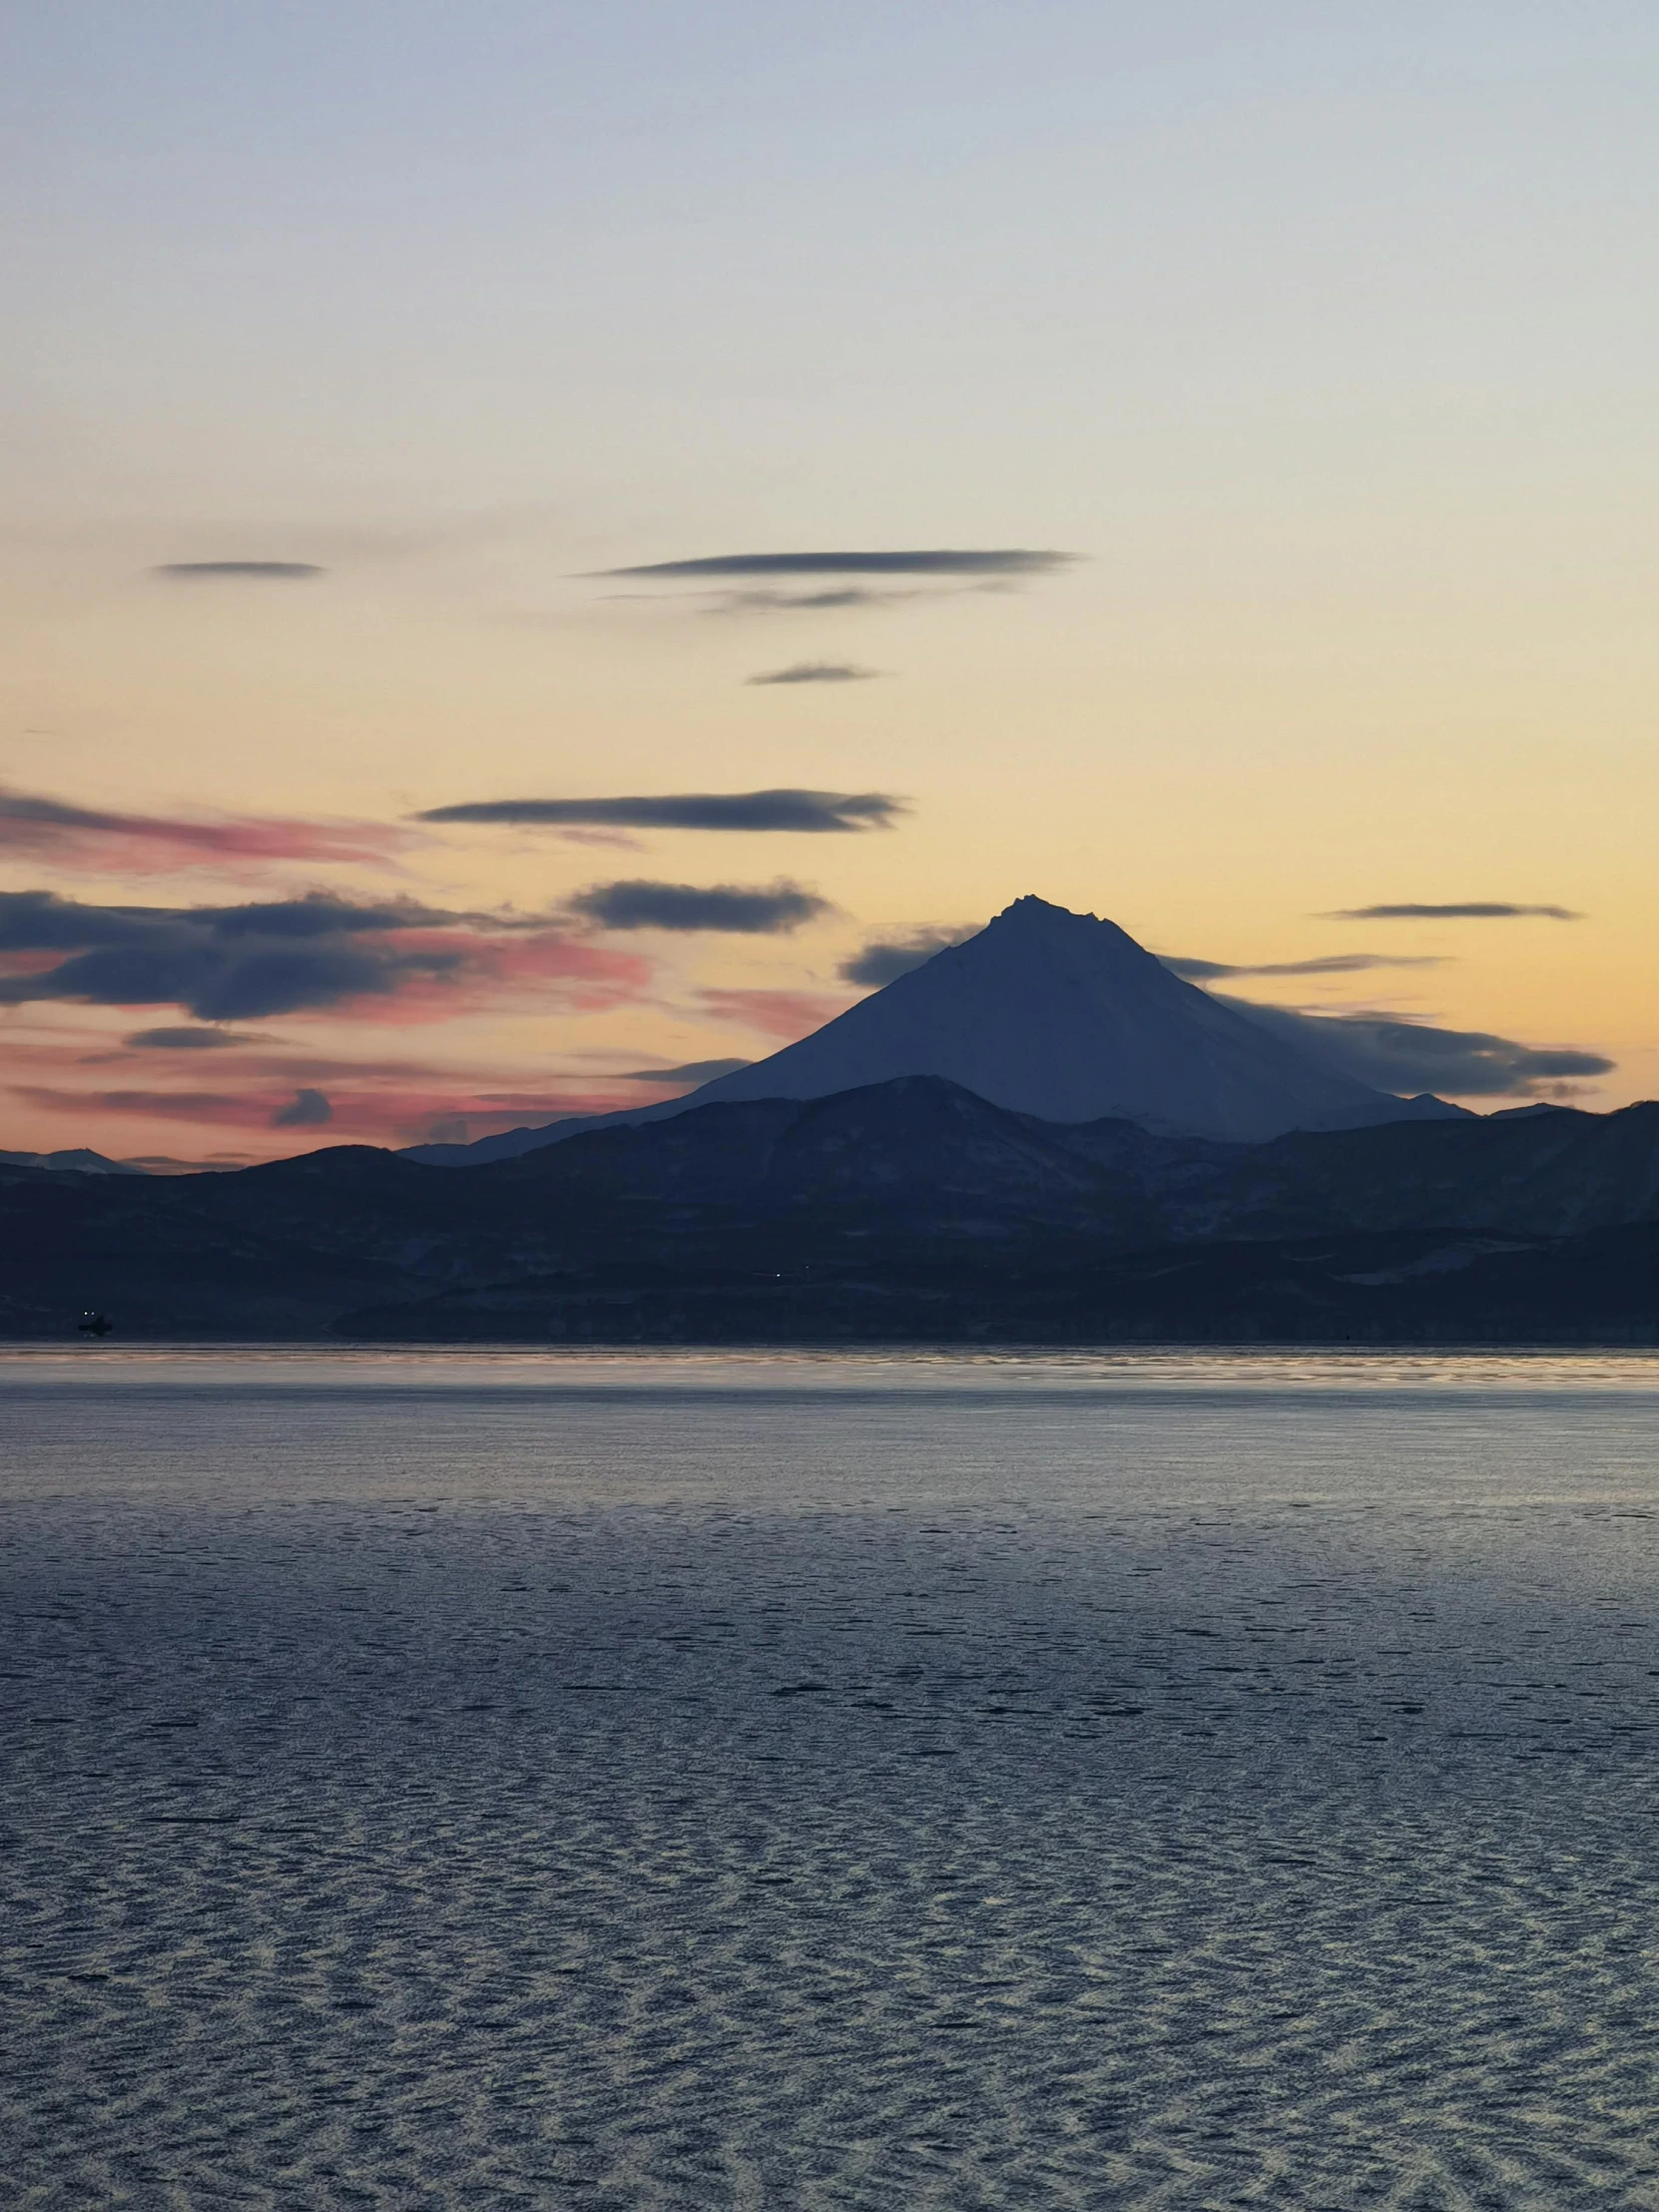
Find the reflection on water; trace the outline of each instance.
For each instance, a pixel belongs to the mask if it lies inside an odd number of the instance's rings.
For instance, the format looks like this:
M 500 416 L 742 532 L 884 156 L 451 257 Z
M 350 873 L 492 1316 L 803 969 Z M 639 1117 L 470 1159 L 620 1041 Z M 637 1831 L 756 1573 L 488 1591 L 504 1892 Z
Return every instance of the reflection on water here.
M 7 1894 L 0 1964 L 21 2035 L 0 2096 L 1 2165 L 27 2205 L 785 2207 L 1656 2206 L 1658 1492 L 1653 1356 L 705 1356 L 71 1349 L 1 1357 Z
M 76 1344 L 50 1348 L 0 1344 L 0 1377 L 21 1383 L 161 1381 L 221 1388 L 241 1384 L 415 1387 L 712 1388 L 722 1392 L 774 1388 L 818 1389 L 1498 1389 L 1550 1394 L 1571 1390 L 1659 1390 L 1659 1354 L 1650 1349 L 1423 1351 L 1419 1349 L 1167 1348 L 1037 1351 L 1026 1348 L 870 1348 L 850 1353 L 816 1350 L 591 1350 L 500 1348 L 413 1349 L 327 1345 L 120 1346 Z

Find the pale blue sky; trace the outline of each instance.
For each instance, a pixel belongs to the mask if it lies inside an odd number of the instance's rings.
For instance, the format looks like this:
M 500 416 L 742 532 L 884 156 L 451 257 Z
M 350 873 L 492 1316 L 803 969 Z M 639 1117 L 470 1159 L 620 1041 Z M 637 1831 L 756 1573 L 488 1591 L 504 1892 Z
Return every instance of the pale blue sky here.
M 6 375 L 36 449 L 23 455 L 26 505 L 323 499 L 339 512 L 556 495 L 574 474 L 628 502 L 615 527 L 673 538 L 727 521 L 887 529 L 1083 526 L 1124 441 L 1153 439 L 1214 468 L 1241 434 L 1282 440 L 1288 411 L 1317 418 L 1294 475 L 1320 466 L 1318 422 L 1464 440 L 1511 458 L 1517 430 L 1585 445 L 1587 396 L 1615 417 L 1644 405 L 1655 337 L 1653 100 L 1659 17 L 1650 7 L 1548 5 L 708 5 L 153 4 L 13 10 L 3 77 L 15 191 L 5 292 L 19 318 Z

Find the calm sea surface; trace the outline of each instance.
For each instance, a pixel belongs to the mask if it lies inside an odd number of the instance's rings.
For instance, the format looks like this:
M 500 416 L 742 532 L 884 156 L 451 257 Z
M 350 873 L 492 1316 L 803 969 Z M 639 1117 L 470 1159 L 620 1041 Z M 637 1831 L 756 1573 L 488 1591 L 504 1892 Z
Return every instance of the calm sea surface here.
M 1659 2207 L 1659 1358 L 1379 1356 L 720 1357 L 128 1352 L 0 1354 L 0 1804 L 1 2201 L 26 2207 L 571 2207 L 590 2212 L 1050 2207 Z

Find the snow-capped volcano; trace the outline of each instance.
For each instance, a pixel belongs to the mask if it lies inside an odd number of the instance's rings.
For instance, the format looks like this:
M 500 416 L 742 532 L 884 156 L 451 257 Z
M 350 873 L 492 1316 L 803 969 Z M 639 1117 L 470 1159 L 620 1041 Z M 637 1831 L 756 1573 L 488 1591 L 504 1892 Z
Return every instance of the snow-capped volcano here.
M 1114 923 L 1026 896 L 1004 909 L 978 934 L 939 952 L 801 1041 L 670 1102 L 486 1139 L 475 1145 L 415 1147 L 416 1159 L 465 1165 L 526 1150 L 600 1124 L 657 1120 L 708 1104 L 780 1097 L 806 1100 L 911 1075 L 943 1076 L 997 1105 L 1061 1123 L 1120 1117 L 1165 1134 L 1260 1142 L 1294 1129 L 1330 1129 L 1453 1109 L 1403 1101 L 1349 1078 L 1176 975 Z

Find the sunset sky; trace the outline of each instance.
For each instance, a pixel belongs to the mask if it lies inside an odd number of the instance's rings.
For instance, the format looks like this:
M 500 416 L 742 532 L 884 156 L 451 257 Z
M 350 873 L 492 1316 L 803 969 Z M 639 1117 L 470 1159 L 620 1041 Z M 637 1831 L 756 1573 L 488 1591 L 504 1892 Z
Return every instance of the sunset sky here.
M 345 1140 L 402 1144 L 650 1100 L 813 1029 L 933 933 L 960 933 L 1026 891 L 1103 915 L 1242 998 L 1423 1032 L 1410 1083 L 1485 1109 L 1555 1095 L 1600 1108 L 1659 1093 L 1659 11 L 1620 0 L 1116 5 L 1116 0 L 841 0 L 841 4 L 400 0 L 75 1 L 11 13 L 0 58 L 7 198 L 0 348 L 8 489 L 0 549 L 0 1146 L 215 1162 Z

